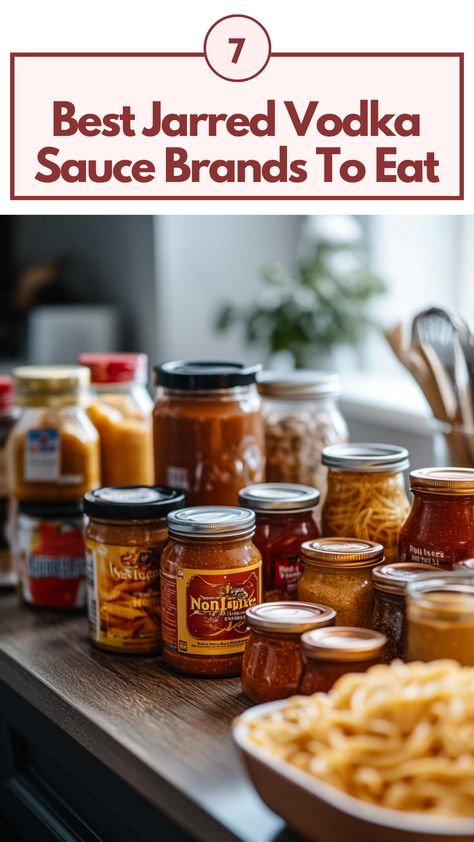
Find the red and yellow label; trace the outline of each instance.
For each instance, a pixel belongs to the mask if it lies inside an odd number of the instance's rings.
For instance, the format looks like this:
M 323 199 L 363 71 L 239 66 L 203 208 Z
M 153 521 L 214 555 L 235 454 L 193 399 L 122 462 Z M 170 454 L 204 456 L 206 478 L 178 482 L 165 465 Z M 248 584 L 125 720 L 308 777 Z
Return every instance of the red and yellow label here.
M 248 636 L 245 614 L 246 609 L 261 601 L 261 563 L 257 562 L 242 569 L 212 570 L 202 570 L 178 568 L 176 575 L 162 573 L 162 606 L 163 640 L 166 645 L 184 654 L 206 655 L 211 656 L 242 653 Z

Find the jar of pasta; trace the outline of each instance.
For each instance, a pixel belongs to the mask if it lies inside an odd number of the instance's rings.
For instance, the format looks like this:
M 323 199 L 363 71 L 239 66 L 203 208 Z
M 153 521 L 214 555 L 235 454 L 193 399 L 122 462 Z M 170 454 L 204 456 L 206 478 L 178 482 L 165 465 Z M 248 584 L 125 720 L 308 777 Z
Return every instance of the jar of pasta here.
M 428 661 L 442 659 L 452 659 L 465 666 L 474 666 L 474 577 L 458 572 L 424 576 L 408 585 L 407 592 L 408 638 L 408 660 Z
M 238 505 L 238 490 L 248 485 L 263 481 L 264 475 L 264 435 L 261 402 L 255 387 L 256 376 L 261 366 L 245 366 L 235 363 L 169 362 L 155 369 L 159 390 L 154 410 L 155 482 L 163 482 L 184 489 L 189 505 Z
M 243 691 L 253 702 L 260 703 L 288 697 L 298 692 L 303 670 L 303 665 L 300 647 L 300 635 L 306 631 L 334 624 L 336 612 L 326 606 L 296 602 L 277 602 L 270 604 L 262 604 L 249 608 L 246 613 L 247 624 L 250 630 L 250 635 L 246 645 L 242 666 L 241 681 Z
M 304 543 L 301 548 L 301 558 L 303 566 L 303 573 L 298 583 L 297 589 L 298 599 L 302 601 L 326 604 L 337 611 L 337 625 L 371 627 L 374 600 L 372 584 L 372 569 L 384 560 L 383 548 L 381 544 L 349 538 L 322 538 Z
M 97 432 L 87 416 L 84 408 L 89 382 L 89 371 L 82 367 L 50 366 L 26 366 L 17 368 L 13 372 L 17 401 L 21 414 L 10 435 L 7 444 L 7 470 L 9 491 L 18 501 L 41 503 L 47 502 L 62 503 L 80 501 L 86 491 L 100 484 L 99 441 Z
M 310 695 L 317 692 L 328 692 L 339 678 L 346 673 L 364 673 L 371 667 L 382 661 L 386 638 L 382 633 L 362 628 L 337 626 L 337 627 L 306 632 L 302 635 L 301 645 L 305 666 L 299 690 L 302 695 Z
M 146 387 L 148 367 L 148 359 L 145 354 L 131 353 L 86 353 L 80 355 L 79 362 L 91 371 L 92 394 L 87 413 L 100 435 L 102 485 L 149 485 L 153 483 L 154 468 L 153 463 L 152 419 L 153 404 Z
M 302 571 L 300 559 L 300 547 L 304 541 L 319 537 L 319 531 L 313 516 L 319 501 L 319 491 L 311 487 L 294 484 L 276 483 L 265 483 L 247 487 L 239 492 L 240 504 L 256 512 L 256 530 L 253 542 L 261 552 L 263 565 L 263 601 L 291 600 L 296 598 L 297 583 Z
M 388 664 L 395 658 L 404 659 L 406 654 L 407 623 L 406 618 L 406 586 L 417 577 L 430 572 L 429 565 L 418 563 L 393 563 L 374 568 L 372 572 L 372 581 L 375 599 L 372 627 L 387 636 L 387 644 L 385 650 L 385 659 Z
M 13 382 L 10 376 L 1 374 L 0 379 L 0 588 L 14 586 L 17 581 L 17 575 L 14 567 L 13 560 L 8 538 L 11 527 L 12 516 L 11 505 L 8 496 L 6 469 L 6 443 L 11 431 L 15 424 L 18 417 L 18 411 L 15 405 L 15 399 Z
M 403 472 L 410 466 L 408 452 L 405 448 L 381 444 L 350 444 L 328 447 L 323 451 L 322 461 L 328 468 L 328 492 L 322 512 L 322 535 L 333 537 L 349 536 L 379 543 L 383 545 L 387 562 L 398 562 L 398 545 L 400 530 L 410 509 Z
M 168 518 L 170 540 L 162 554 L 161 571 L 163 655 L 168 664 L 177 671 L 200 676 L 230 676 L 240 674 L 243 653 L 248 636 L 246 609 L 261 602 L 261 555 L 251 540 L 255 530 L 255 514 L 247 509 L 232 507 L 209 507 L 190 508 L 171 513 Z
M 321 462 L 321 451 L 329 445 L 345 442 L 349 439 L 347 426 L 338 406 L 338 399 L 340 395 L 340 380 L 338 375 L 315 371 L 298 370 L 290 372 L 264 372 L 259 376 L 258 389 L 264 400 L 266 449 L 266 478 L 268 482 L 301 483 L 318 488 L 324 500 L 326 489 L 326 469 Z
M 474 469 L 466 468 L 440 468 L 436 467 L 413 471 L 410 475 L 410 485 L 413 497 L 410 513 L 403 526 L 400 536 L 400 560 L 411 562 L 423 562 L 439 568 L 452 569 L 460 562 L 474 556 Z
M 161 641 L 160 616 L 160 555 L 167 541 L 167 514 L 184 506 L 184 495 L 174 489 L 163 487 L 132 486 L 128 487 L 104 487 L 88 493 L 84 499 L 84 512 L 89 518 L 86 535 L 89 634 L 91 642 L 99 648 L 120 653 L 143 654 L 160 651 Z

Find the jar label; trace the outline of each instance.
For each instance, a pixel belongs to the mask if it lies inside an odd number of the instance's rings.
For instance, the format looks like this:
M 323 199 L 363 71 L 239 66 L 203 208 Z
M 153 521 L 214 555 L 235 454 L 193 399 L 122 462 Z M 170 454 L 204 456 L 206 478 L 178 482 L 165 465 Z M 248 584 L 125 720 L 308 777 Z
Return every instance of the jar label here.
M 432 566 L 443 568 L 450 567 L 457 562 L 455 555 L 440 549 L 417 539 L 418 540 L 405 540 L 402 544 L 400 557 L 400 561 L 405 562 L 414 562 L 431 564 Z
M 153 651 L 160 646 L 160 588 L 159 571 L 161 547 L 151 547 L 115 546 L 87 540 L 87 585 L 89 628 L 92 639 L 106 646 L 118 649 Z
M 65 608 L 80 608 L 86 605 L 86 567 L 84 542 L 82 528 L 82 518 L 73 518 L 69 521 L 44 521 L 21 517 L 19 521 L 17 550 L 19 558 L 20 580 L 22 594 L 25 601 L 31 604 Z
M 277 557 L 274 561 L 274 573 L 275 589 L 278 590 L 283 598 L 296 599 L 297 587 L 297 583 L 302 573 L 302 566 L 298 555 L 294 557 Z
M 24 463 L 24 479 L 29 482 L 58 481 L 60 474 L 60 435 L 58 429 L 33 429 L 28 431 L 26 437 Z
M 170 647 L 182 653 L 211 656 L 242 653 L 249 633 L 247 628 L 245 614 L 247 608 L 261 602 L 261 562 L 243 568 L 222 570 L 203 570 L 178 568 L 176 578 L 165 574 L 162 578 L 163 586 L 163 641 Z M 165 581 L 175 578 L 174 588 L 169 580 L 165 589 Z

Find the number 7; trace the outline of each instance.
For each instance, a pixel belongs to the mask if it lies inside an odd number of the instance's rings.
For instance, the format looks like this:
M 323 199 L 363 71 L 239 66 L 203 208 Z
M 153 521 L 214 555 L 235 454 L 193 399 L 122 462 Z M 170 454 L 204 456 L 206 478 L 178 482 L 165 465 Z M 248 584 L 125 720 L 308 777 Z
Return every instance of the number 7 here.
M 239 59 L 244 43 L 246 39 L 244 38 L 229 38 L 229 44 L 236 44 L 236 48 L 232 59 L 232 63 L 237 63 Z

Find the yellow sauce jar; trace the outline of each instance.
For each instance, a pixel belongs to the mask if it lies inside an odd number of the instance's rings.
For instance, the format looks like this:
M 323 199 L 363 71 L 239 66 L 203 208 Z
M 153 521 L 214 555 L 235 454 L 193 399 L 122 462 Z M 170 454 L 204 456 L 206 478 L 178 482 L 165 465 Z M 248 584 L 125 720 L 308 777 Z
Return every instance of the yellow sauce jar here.
M 425 575 L 408 585 L 407 592 L 408 636 L 408 660 L 428 661 L 446 658 L 455 660 L 463 666 L 474 666 L 474 577 L 456 572 L 440 575 Z

